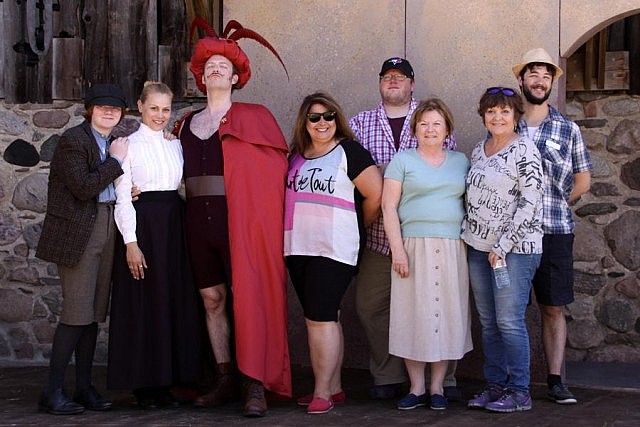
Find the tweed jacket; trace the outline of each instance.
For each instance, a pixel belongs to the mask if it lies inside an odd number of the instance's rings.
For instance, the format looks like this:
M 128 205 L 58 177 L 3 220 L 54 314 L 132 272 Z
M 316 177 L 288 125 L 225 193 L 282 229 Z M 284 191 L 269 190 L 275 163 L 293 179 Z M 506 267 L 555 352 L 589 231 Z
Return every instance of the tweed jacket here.
M 44 260 L 72 267 L 78 262 L 86 247 L 96 219 L 98 194 L 124 172 L 117 158 L 108 157 L 105 162 L 101 163 L 100 150 L 92 132 L 90 123 L 86 121 L 80 125 L 69 129 L 62 134 L 54 153 L 50 168 L 47 209 L 37 250 L 35 255 Z

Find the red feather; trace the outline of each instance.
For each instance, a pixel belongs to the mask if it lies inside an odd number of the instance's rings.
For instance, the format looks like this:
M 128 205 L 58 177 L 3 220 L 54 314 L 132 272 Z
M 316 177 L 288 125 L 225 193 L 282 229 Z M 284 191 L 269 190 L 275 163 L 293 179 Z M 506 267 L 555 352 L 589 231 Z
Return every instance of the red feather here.
M 196 17 L 192 22 L 190 28 L 189 37 L 189 41 L 191 41 L 193 37 L 193 34 L 196 28 L 200 28 L 204 30 L 208 36 L 219 38 L 216 32 L 204 19 L 200 17 Z
M 274 54 L 283 67 L 288 79 L 289 79 L 288 71 L 282 59 L 273 46 L 263 37 L 255 31 L 245 28 L 236 20 L 229 20 L 225 27 L 221 38 L 227 38 L 231 40 L 236 41 L 242 38 L 249 38 L 261 44 Z M 197 27 L 203 28 L 209 36 L 220 38 L 215 31 L 205 20 L 200 17 L 196 17 L 192 22 L 190 31 L 189 40 L 191 40 L 195 29 Z
M 270 43 L 259 34 L 252 30 L 243 27 L 233 32 L 233 33 L 227 37 L 230 39 L 236 41 L 242 38 L 246 38 L 251 39 L 259 43 L 265 47 L 272 52 L 282 65 L 288 78 L 289 78 L 288 71 L 283 61 L 280 56 Z
M 237 21 L 235 20 L 230 20 L 225 27 L 221 37 L 228 38 L 229 34 L 231 30 L 237 30 L 245 28 Z

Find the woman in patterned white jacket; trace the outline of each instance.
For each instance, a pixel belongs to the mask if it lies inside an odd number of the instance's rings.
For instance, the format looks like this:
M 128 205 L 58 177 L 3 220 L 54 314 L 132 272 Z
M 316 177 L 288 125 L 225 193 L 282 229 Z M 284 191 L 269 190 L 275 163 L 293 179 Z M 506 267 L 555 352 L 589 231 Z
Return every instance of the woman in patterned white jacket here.
M 509 412 L 530 410 L 532 403 L 529 392 L 530 370 L 530 349 L 525 317 L 533 277 L 541 259 L 542 247 L 542 216 L 543 172 L 540 154 L 532 140 L 516 133 L 515 129 L 523 110 L 521 96 L 512 88 L 493 87 L 486 90 L 480 99 L 478 111 L 489 133 L 487 138 L 477 144 L 471 155 L 471 167 L 467 177 L 466 210 L 462 237 L 468 245 L 468 259 L 470 282 L 481 323 L 484 358 L 484 374 L 487 384 L 484 390 L 468 402 L 470 408 L 483 408 L 497 412 Z M 505 260 L 508 273 L 508 283 L 496 283 L 495 270 Z

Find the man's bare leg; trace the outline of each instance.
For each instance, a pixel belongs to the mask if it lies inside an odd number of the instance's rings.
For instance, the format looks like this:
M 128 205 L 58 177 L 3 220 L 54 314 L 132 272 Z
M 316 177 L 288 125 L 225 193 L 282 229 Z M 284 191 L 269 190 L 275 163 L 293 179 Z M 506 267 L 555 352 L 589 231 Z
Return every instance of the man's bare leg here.
M 230 324 L 226 309 L 227 291 L 226 284 L 219 284 L 199 290 L 202 297 L 205 310 L 208 335 L 217 366 L 218 373 L 216 382 L 212 390 L 207 394 L 196 399 L 193 405 L 202 407 L 209 406 L 215 406 L 230 401 L 235 397 L 237 388 L 234 376 L 235 372 L 231 357 L 230 344 Z

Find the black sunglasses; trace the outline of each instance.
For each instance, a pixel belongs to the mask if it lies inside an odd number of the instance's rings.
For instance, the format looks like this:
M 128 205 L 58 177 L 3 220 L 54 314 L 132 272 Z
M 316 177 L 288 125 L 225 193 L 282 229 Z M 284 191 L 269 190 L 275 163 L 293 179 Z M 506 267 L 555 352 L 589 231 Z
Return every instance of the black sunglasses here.
M 325 121 L 329 122 L 334 120 L 336 116 L 336 112 L 334 111 L 327 111 L 323 113 L 307 113 L 307 117 L 310 123 L 315 123 L 319 122 L 322 117 Z
M 498 94 L 496 93 L 501 93 L 506 96 L 510 97 L 516 95 L 516 93 L 513 89 L 509 88 L 501 87 L 491 87 L 486 90 L 486 93 L 493 95 Z

